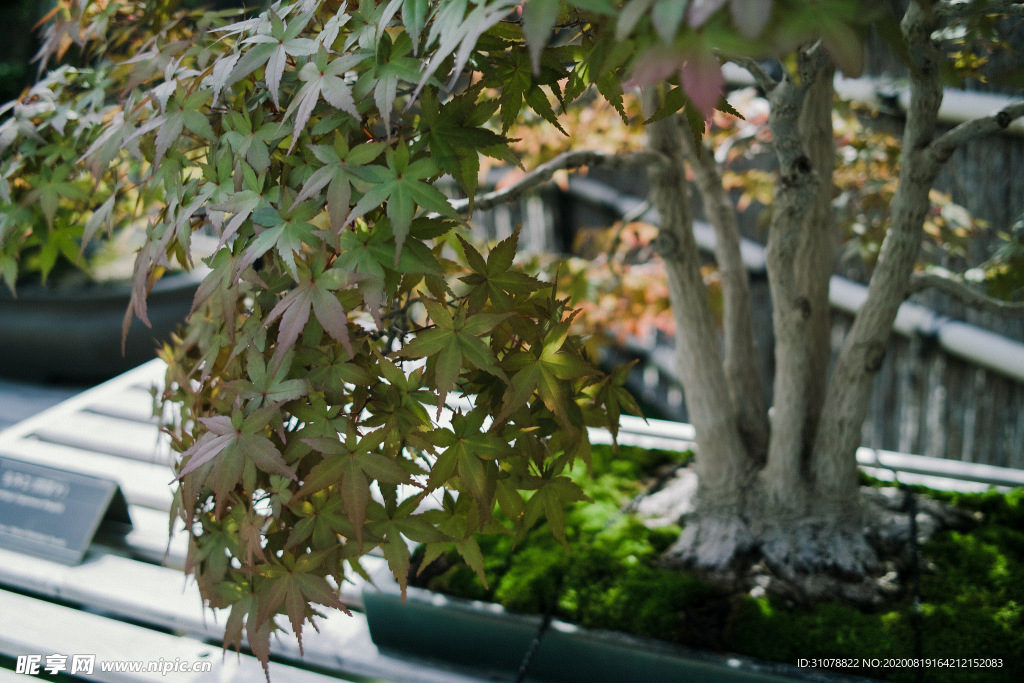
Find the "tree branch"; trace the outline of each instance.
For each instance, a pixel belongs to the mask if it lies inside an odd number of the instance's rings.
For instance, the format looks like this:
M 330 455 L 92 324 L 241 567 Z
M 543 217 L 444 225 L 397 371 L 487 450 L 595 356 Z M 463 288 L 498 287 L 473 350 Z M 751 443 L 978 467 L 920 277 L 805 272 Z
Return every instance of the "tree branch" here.
M 740 430 L 750 450 L 757 459 L 762 459 L 767 450 L 769 428 L 758 367 L 756 345 L 752 323 L 749 276 L 740 252 L 740 236 L 735 209 L 723 186 L 721 176 L 711 149 L 695 140 L 691 134 L 682 134 L 684 148 L 702 198 L 706 217 L 716 232 L 715 255 L 722 281 L 723 299 L 724 367 L 731 397 L 738 416 Z
M 929 145 L 928 154 L 929 162 L 937 167 L 945 163 L 950 157 L 958 146 L 982 136 L 1006 129 L 1016 119 L 1024 116 L 1024 100 L 1007 106 L 1000 111 L 992 115 L 967 121 L 939 136 Z
M 1024 302 L 1012 302 L 1000 300 L 984 294 L 972 288 L 959 277 L 942 269 L 935 269 L 925 272 L 914 274 L 908 288 L 908 295 L 927 289 L 935 289 L 949 295 L 978 310 L 1003 315 L 1009 315 L 1024 312 Z
M 611 154 L 594 150 L 578 150 L 564 153 L 534 169 L 512 185 L 477 197 L 471 206 L 476 209 L 486 210 L 501 204 L 512 202 L 530 190 L 548 181 L 558 170 L 579 168 L 583 166 L 616 169 L 631 167 L 649 168 L 653 166 L 662 166 L 667 163 L 665 156 L 652 150 L 646 150 L 622 154 Z M 451 200 L 452 208 L 461 213 L 469 212 L 471 204 L 469 199 Z
M 760 88 L 769 96 L 779 82 L 766 72 L 756 60 L 748 57 L 730 56 L 728 60 L 747 70 L 753 77 Z
M 925 3 L 910 2 L 901 25 L 908 46 L 911 80 L 911 100 L 903 135 L 899 185 L 890 205 L 891 225 L 882 243 L 878 260 L 869 284 L 868 295 L 845 339 L 829 380 L 814 450 L 817 498 L 825 508 L 853 504 L 857 475 L 855 453 L 860 441 L 874 378 L 881 366 L 893 323 L 911 278 L 923 235 L 922 227 L 930 206 L 929 192 L 940 167 L 929 160 L 930 142 L 935 140 L 942 89 L 939 70 L 943 57 L 933 39 L 934 21 L 921 6 Z

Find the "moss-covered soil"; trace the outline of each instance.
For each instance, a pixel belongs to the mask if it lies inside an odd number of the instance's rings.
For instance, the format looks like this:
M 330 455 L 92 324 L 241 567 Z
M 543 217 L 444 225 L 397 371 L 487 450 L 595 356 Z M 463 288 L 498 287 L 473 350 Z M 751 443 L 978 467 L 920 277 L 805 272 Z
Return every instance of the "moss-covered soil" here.
M 1024 488 L 1008 493 L 956 494 L 917 489 L 918 495 L 931 496 L 980 514 L 981 522 L 969 532 L 942 531 L 921 548 L 920 608 L 916 613 L 910 587 L 889 603 L 870 612 L 833 601 L 798 607 L 776 597 L 727 594 L 696 576 L 656 566 L 658 556 L 679 536 L 679 526 L 651 529 L 622 510 L 653 481 L 684 461 L 688 455 L 622 447 L 617 454 L 607 447 L 595 447 L 593 478 L 582 467 L 574 474 L 594 502 L 576 504 L 567 515 L 568 550 L 542 525 L 516 543 L 512 536 L 493 536 L 479 539 L 485 559 L 487 586 L 452 551 L 412 578 L 412 584 L 467 598 L 498 602 L 512 611 L 542 613 L 552 608 L 557 618 L 591 628 L 612 629 L 703 649 L 744 654 L 794 664 L 801 658 L 853 658 L 859 661 L 877 659 L 883 666 L 847 669 L 847 673 L 898 681 L 1024 681 Z M 964 659 L 1001 660 L 1000 667 L 934 665 L 922 673 L 908 667 L 884 666 L 886 659 L 913 659 L 917 653 L 945 664 Z

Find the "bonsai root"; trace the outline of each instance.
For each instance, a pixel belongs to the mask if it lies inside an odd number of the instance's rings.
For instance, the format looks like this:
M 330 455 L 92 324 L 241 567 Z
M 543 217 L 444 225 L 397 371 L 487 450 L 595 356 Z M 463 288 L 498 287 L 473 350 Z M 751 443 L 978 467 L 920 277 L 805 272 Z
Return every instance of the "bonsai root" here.
M 726 591 L 760 596 L 771 592 L 795 604 L 809 604 L 825 599 L 839 599 L 861 607 L 875 607 L 904 594 L 911 567 L 911 524 L 906 505 L 908 494 L 900 489 L 861 487 L 860 519 L 833 520 L 814 515 L 773 517 L 762 510 L 725 516 L 719 511 L 701 514 L 696 503 L 696 475 L 691 468 L 684 468 L 660 490 L 639 501 L 635 508 L 650 527 L 679 522 L 684 528 L 678 540 L 661 556 L 663 565 L 696 571 Z M 966 529 L 976 521 L 969 515 L 936 500 L 920 498 L 916 507 L 917 543 L 923 543 L 943 529 Z

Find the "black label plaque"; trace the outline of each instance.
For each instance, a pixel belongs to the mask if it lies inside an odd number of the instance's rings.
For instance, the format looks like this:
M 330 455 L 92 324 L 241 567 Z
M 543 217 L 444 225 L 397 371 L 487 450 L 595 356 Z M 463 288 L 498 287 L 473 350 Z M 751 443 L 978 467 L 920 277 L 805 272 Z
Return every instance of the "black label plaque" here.
M 126 502 L 116 482 L 0 457 L 0 546 L 19 552 L 35 555 L 67 564 L 79 564 L 101 526 L 108 527 L 111 534 L 123 536 L 131 527 Z

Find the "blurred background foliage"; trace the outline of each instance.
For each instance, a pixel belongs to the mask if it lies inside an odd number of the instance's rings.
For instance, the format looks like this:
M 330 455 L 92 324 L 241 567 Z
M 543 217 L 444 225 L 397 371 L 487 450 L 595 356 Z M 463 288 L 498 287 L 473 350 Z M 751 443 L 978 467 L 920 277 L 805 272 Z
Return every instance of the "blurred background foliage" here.
M 0 5 L 0 26 L 5 27 L 4 40 L 0 42 L 0 104 L 19 97 L 24 90 L 34 82 L 37 72 L 37 66 L 32 60 L 39 46 L 36 25 L 54 6 L 53 0 L 4 0 Z M 267 3 L 262 0 L 163 0 L 169 11 L 177 7 L 196 8 L 204 7 L 217 10 L 236 8 L 249 9 L 261 8 Z

